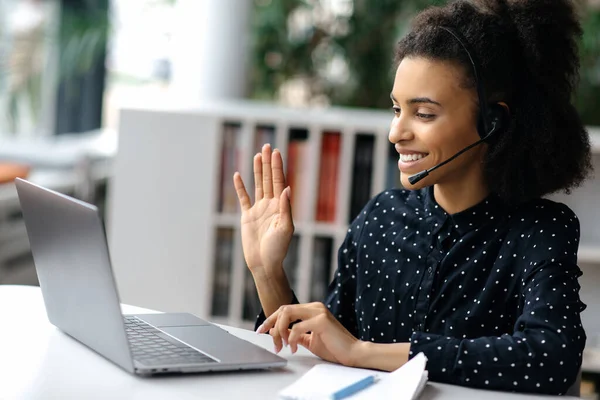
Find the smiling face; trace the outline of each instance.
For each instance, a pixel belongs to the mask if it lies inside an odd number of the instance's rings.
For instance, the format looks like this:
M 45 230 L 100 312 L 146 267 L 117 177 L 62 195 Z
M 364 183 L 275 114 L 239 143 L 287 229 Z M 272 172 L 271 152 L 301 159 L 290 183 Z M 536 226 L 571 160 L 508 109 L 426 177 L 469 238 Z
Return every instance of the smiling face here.
M 399 154 L 399 165 L 402 185 L 409 189 L 417 189 L 436 184 L 465 186 L 474 185 L 484 185 L 482 160 L 487 148 L 486 144 L 477 146 L 446 165 L 441 167 L 413 186 L 408 181 L 408 177 L 446 160 L 465 147 L 479 140 L 476 126 L 477 114 L 477 96 L 475 90 L 460 87 L 464 80 L 462 69 L 452 64 L 423 58 L 404 58 L 397 68 L 392 94 L 394 116 L 390 130 L 389 137 Z

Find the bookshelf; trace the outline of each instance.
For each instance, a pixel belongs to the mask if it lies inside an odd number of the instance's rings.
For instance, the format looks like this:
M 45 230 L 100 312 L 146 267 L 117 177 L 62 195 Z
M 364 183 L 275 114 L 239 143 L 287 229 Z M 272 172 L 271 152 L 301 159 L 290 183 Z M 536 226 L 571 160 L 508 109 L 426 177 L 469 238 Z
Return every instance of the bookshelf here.
M 115 272 L 123 302 L 170 312 L 180 311 L 191 312 L 219 323 L 243 327 L 252 327 L 259 305 L 254 287 L 243 258 L 239 228 L 239 208 L 231 180 L 234 171 L 239 170 L 253 198 L 252 157 L 266 140 L 281 151 L 292 189 L 292 201 L 296 232 L 284 266 L 300 301 L 320 300 L 336 268 L 337 249 L 344 239 L 349 221 L 370 197 L 389 187 L 399 184 L 396 164 L 397 156 L 387 138 L 392 112 L 351 109 L 293 109 L 251 102 L 240 101 L 207 105 L 184 109 L 170 108 L 125 109 L 121 111 L 119 152 L 114 162 L 115 174 L 109 189 L 109 239 Z M 600 266 L 600 213 L 596 212 L 593 200 L 600 195 L 600 179 L 594 178 L 568 196 L 551 196 L 571 206 L 581 218 L 582 231 L 581 262 Z M 600 169 L 600 130 L 591 129 L 594 145 L 594 165 Z M 335 177 L 323 183 L 327 176 Z

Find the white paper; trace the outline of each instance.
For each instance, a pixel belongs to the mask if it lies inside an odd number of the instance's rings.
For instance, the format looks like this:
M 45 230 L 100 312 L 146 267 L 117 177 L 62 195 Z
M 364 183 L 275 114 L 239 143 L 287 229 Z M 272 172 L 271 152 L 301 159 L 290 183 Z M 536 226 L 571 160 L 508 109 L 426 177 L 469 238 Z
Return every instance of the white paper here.
M 412 400 L 418 398 L 427 381 L 428 375 L 426 370 L 425 370 L 427 359 L 423 353 L 420 353 L 400 368 L 382 378 L 380 382 L 365 389 L 350 397 L 353 400 L 377 399 Z
M 327 399 L 335 392 L 361 379 L 374 374 L 380 378 L 390 373 L 365 369 L 352 368 L 333 364 L 318 364 L 312 368 L 298 380 L 281 391 L 278 395 L 284 399 Z
M 359 380 L 371 375 L 377 376 L 380 381 L 349 397 L 353 400 L 390 398 L 411 400 L 417 398 L 427 381 L 427 372 L 425 368 L 427 360 L 424 354 L 420 353 L 400 368 L 390 373 L 365 369 L 353 368 L 330 364 L 320 364 L 315 366 L 295 382 L 284 389 L 279 394 L 281 399 L 328 399 L 335 392 Z

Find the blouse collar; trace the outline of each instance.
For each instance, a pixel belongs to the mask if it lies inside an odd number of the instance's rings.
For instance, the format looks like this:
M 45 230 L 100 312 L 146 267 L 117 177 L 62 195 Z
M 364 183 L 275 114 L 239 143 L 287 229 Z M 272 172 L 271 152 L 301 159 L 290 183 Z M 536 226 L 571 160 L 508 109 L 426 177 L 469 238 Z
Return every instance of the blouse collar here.
M 453 226 L 461 236 L 472 230 L 480 227 L 489 222 L 493 223 L 504 214 L 504 206 L 499 196 L 494 193 L 489 194 L 487 197 L 477 204 L 463 211 L 453 214 L 448 214 L 437 202 L 434 197 L 433 186 L 430 186 L 424 189 L 425 211 L 427 218 L 432 220 L 437 223 L 438 231 L 449 218 Z

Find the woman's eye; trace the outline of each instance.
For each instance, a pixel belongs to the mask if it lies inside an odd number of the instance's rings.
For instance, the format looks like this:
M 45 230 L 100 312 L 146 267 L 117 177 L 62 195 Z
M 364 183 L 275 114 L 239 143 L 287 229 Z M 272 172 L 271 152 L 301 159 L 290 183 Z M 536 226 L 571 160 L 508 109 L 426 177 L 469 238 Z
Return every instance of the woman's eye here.
M 416 113 L 416 115 L 418 118 L 428 120 L 433 118 L 436 116 L 433 114 L 428 114 L 420 113 Z
M 399 115 L 401 111 L 401 109 L 399 107 L 395 106 L 393 106 L 392 109 L 395 115 Z

